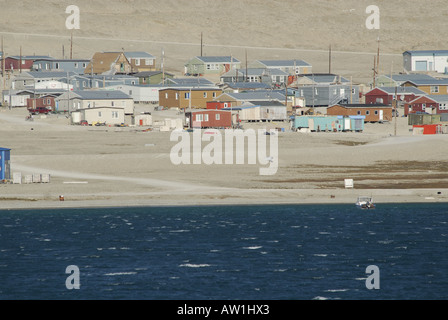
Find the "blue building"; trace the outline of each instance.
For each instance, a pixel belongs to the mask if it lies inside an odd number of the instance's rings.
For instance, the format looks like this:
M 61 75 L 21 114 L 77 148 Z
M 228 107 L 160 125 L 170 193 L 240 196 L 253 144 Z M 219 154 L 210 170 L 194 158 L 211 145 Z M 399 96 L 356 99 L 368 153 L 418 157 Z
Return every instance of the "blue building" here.
M 294 116 L 293 119 L 293 123 L 292 125 L 294 130 L 307 129 L 310 131 L 315 132 L 327 131 L 328 132 L 343 132 L 347 131 L 358 132 L 362 132 L 364 129 L 364 122 L 365 116 L 298 116 Z
M 55 71 L 72 72 L 78 74 L 83 74 L 86 67 L 91 60 L 79 59 L 41 59 L 34 61 L 32 69 L 35 71 Z
M 11 179 L 10 164 L 10 151 L 11 149 L 4 148 L 0 148 L 0 181 L 4 180 L 8 180 Z

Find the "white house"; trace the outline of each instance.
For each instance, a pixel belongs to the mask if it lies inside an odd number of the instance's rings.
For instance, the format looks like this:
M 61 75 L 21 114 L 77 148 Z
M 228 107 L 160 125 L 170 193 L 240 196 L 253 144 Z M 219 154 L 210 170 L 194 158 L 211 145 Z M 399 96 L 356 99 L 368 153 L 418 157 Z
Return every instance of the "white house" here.
M 55 99 L 57 110 L 77 111 L 81 109 L 86 109 L 102 107 L 117 108 L 123 108 L 125 114 L 134 114 L 134 100 L 128 95 L 118 90 L 114 91 L 93 90 L 85 91 L 71 91 L 67 92 Z
M 123 124 L 125 120 L 124 108 L 108 107 L 96 107 L 94 108 L 82 109 L 78 111 L 81 113 L 81 119 L 87 121 L 90 125 L 96 122 L 105 123 L 108 125 Z
M 440 73 L 448 73 L 448 50 L 421 50 L 419 51 L 405 51 L 403 54 L 403 61 L 404 69 L 409 72 L 416 71 L 434 71 Z

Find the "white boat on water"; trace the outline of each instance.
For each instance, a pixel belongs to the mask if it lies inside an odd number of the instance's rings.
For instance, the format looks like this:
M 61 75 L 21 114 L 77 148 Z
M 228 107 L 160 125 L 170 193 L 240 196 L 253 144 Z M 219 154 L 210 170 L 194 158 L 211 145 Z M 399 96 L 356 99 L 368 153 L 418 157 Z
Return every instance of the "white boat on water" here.
M 375 205 L 373 201 L 372 197 L 360 196 L 362 197 L 358 197 L 356 204 L 356 206 L 362 209 L 375 209 Z

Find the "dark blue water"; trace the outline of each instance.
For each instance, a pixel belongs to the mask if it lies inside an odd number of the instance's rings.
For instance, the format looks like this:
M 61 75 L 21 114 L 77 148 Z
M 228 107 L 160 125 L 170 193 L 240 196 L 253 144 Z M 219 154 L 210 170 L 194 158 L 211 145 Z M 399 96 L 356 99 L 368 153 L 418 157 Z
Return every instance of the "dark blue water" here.
M 362 211 L 352 205 L 252 206 L 161 208 L 130 208 L 0 211 L 0 299 L 157 299 L 161 300 L 232 299 L 240 300 L 341 299 L 448 299 L 448 204 L 380 204 L 376 210 Z M 80 290 L 67 290 L 65 268 L 72 264 L 79 268 Z M 380 289 L 369 290 L 366 286 L 366 268 L 370 265 L 377 265 L 380 271 Z

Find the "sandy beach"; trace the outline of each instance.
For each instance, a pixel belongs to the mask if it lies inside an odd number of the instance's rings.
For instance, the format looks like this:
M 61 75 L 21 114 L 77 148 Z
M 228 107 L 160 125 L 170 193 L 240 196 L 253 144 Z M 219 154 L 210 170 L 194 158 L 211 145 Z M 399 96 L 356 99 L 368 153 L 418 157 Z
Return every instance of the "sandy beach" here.
M 354 203 L 359 195 L 373 196 L 376 203 L 429 202 L 448 202 L 448 176 L 446 171 L 448 147 L 448 135 L 424 136 L 412 136 L 406 118 L 398 118 L 396 137 L 394 123 L 367 124 L 364 133 L 299 133 L 290 131 L 288 123 L 263 123 L 245 124 L 244 129 L 286 128 L 278 136 L 279 167 L 276 174 L 271 176 L 259 176 L 260 164 L 228 165 L 173 165 L 170 159 L 170 151 L 177 142 L 170 141 L 170 132 L 147 131 L 140 127 L 85 127 L 69 125 L 69 120 L 64 116 L 51 115 L 45 119 L 36 118 L 33 122 L 25 121 L 26 110 L 22 108 L 0 111 L 0 145 L 11 149 L 11 171 L 26 174 L 51 174 L 51 183 L 19 184 L 0 184 L 0 202 L 3 209 L 24 208 L 46 208 L 136 206 L 242 205 L 265 204 Z M 175 112 L 169 111 L 152 112 L 155 120 L 175 116 Z M 354 179 L 354 189 L 345 189 L 344 179 Z M 64 196 L 64 201 L 59 201 L 60 194 Z

